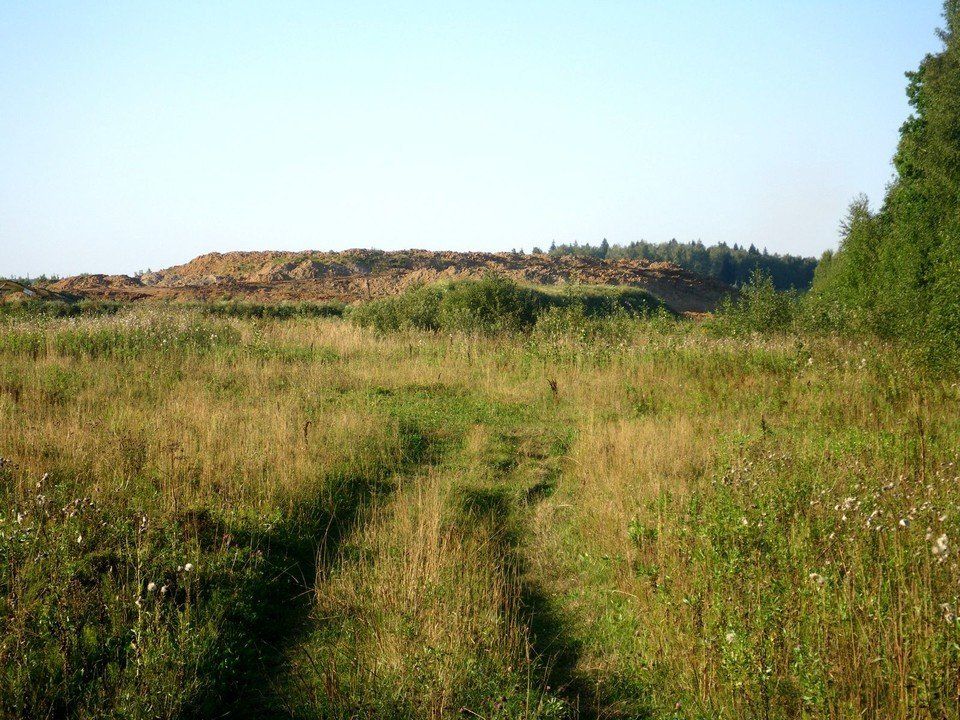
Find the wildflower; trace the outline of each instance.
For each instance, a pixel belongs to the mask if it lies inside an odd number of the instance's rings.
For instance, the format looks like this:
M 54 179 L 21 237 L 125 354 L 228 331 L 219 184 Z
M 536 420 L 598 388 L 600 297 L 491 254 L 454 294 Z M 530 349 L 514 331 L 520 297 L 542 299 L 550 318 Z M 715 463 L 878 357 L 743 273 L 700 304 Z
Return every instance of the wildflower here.
M 737 637 L 735 631 L 728 631 L 725 635 L 725 639 L 728 644 L 733 643 Z
M 188 573 L 192 571 L 194 569 L 194 565 L 191 563 L 187 563 L 184 567 L 184 571 Z
M 749 526 L 749 523 L 746 517 L 742 517 L 741 520 L 741 525 L 745 527 Z
M 82 544 L 83 539 L 82 534 L 78 534 L 77 538 L 76 539 L 77 544 Z
M 168 584 L 164 584 L 160 589 L 160 593 L 165 596 L 169 590 L 169 586 Z
M 157 587 L 155 582 L 152 581 L 147 584 L 146 588 L 147 592 L 152 594 L 152 593 L 156 591 Z
M 932 554 L 937 558 L 939 562 L 943 562 L 946 560 L 949 553 L 948 542 L 948 538 L 946 534 L 941 534 L 935 541 L 931 549 Z
M 818 573 L 814 572 L 811 572 L 808 577 L 810 581 L 817 585 L 819 587 L 823 587 L 826 581 L 824 577 Z
M 940 605 L 943 612 L 943 618 L 947 624 L 952 625 L 956 623 L 957 617 L 950 603 L 944 603 Z
M 908 528 L 910 525 L 910 519 L 907 517 L 905 517 L 900 519 L 898 525 L 902 528 Z

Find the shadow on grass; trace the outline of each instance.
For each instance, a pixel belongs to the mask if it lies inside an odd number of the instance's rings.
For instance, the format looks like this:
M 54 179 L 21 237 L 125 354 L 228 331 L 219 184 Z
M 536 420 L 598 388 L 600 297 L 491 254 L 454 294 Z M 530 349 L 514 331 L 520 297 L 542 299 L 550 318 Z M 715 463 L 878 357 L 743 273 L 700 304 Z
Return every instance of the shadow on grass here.
M 373 499 L 394 490 L 393 476 L 433 461 L 432 445 L 416 427 L 403 428 L 404 460 L 398 466 L 376 470 L 367 475 L 352 473 L 335 474 L 322 484 L 322 492 L 265 532 L 257 530 L 233 533 L 237 544 L 258 548 L 264 557 L 263 570 L 245 587 L 233 589 L 233 594 L 244 599 L 237 603 L 236 611 L 224 618 L 223 669 L 221 680 L 184 715 L 191 718 L 291 718 L 282 697 L 286 677 L 288 649 L 305 639 L 311 628 L 309 620 L 318 572 L 324 572 L 336 558 L 342 540 L 363 521 Z
M 459 490 L 459 505 L 466 521 L 488 527 L 491 539 L 501 547 L 498 554 L 507 569 L 517 577 L 520 583 L 519 619 L 528 629 L 530 644 L 542 669 L 548 693 L 561 698 L 569 707 L 570 717 L 576 720 L 605 720 L 620 719 L 643 720 L 653 716 L 641 699 L 631 698 L 626 704 L 622 698 L 615 698 L 596 681 L 580 672 L 577 668 L 581 653 L 581 644 L 570 632 L 565 620 L 555 604 L 528 572 L 522 545 L 522 537 L 517 515 L 518 499 L 529 505 L 540 501 L 551 494 L 554 488 L 553 480 L 543 480 L 523 491 L 519 499 L 504 485 L 493 487 L 466 487 Z

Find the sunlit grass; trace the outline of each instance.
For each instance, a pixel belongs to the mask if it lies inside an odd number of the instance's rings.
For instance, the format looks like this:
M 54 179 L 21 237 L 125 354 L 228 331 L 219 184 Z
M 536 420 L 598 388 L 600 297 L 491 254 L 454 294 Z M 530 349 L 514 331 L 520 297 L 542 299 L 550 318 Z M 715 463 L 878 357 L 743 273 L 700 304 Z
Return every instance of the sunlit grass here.
M 109 315 L 9 317 L 0 328 L 0 453 L 5 502 L 0 519 L 0 708 L 6 717 L 206 717 L 239 710 L 333 717 L 943 717 L 958 717 L 958 585 L 960 389 L 949 381 L 926 379 L 887 346 L 828 337 L 726 337 L 713 329 L 664 317 L 607 320 L 573 316 L 524 334 L 375 333 L 338 319 L 178 308 L 120 309 Z

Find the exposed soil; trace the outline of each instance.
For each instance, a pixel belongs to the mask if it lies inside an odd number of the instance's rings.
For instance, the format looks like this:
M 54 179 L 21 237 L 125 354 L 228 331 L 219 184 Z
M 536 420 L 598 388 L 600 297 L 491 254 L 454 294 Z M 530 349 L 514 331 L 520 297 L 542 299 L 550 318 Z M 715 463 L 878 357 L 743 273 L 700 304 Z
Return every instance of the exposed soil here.
M 12 301 L 47 300 L 54 300 L 69 301 L 75 298 L 66 293 L 59 293 L 42 287 L 34 286 L 27 286 L 20 283 L 9 280 L 0 279 L 0 302 Z
M 568 284 L 634 285 L 651 293 L 679 313 L 710 313 L 732 289 L 717 280 L 690 272 L 670 263 L 639 260 L 603 260 L 570 256 L 524 255 L 509 253 L 350 250 L 341 252 L 294 252 L 272 251 L 215 253 L 205 254 L 185 264 L 137 276 L 115 275 L 83 275 L 63 279 L 47 286 L 50 291 L 89 298 L 120 300 L 209 300 L 232 299 L 265 302 L 304 300 L 311 301 L 338 300 L 348 302 L 391 295 L 417 283 L 474 277 L 493 272 L 524 282 L 549 285 Z

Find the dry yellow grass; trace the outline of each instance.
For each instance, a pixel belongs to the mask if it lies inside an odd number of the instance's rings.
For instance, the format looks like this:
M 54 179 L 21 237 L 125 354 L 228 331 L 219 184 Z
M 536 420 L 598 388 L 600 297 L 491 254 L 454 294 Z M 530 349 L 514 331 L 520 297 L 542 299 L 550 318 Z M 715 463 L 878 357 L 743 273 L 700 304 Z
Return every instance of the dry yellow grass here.
M 11 559 L 4 568 L 4 705 L 9 716 L 27 715 L 25 702 L 72 688 L 46 710 L 93 718 L 105 706 L 127 717 L 173 716 L 210 710 L 231 695 L 270 708 L 331 717 L 763 717 L 951 718 L 958 715 L 957 587 L 957 386 L 914 375 L 889 348 L 827 338 L 722 339 L 697 326 L 635 323 L 613 342 L 403 333 L 381 336 L 337 320 L 213 321 L 187 313 L 169 322 L 178 347 L 137 338 L 135 351 L 111 354 L 94 333 L 116 329 L 125 348 L 138 327 L 166 323 L 158 310 L 150 321 L 117 318 L 0 327 L 0 455 L 16 464 L 4 469 L 8 506 L 1 529 Z M 95 687 L 61 669 L 85 664 L 108 680 Z M 37 617 L 56 617 L 57 632 L 37 632 Z M 100 508 L 76 513 L 64 509 L 90 497 Z M 188 560 L 198 568 L 190 578 L 177 568 Z M 159 586 L 170 587 L 171 601 L 159 599 Z M 270 676 L 258 690 L 250 674 Z

